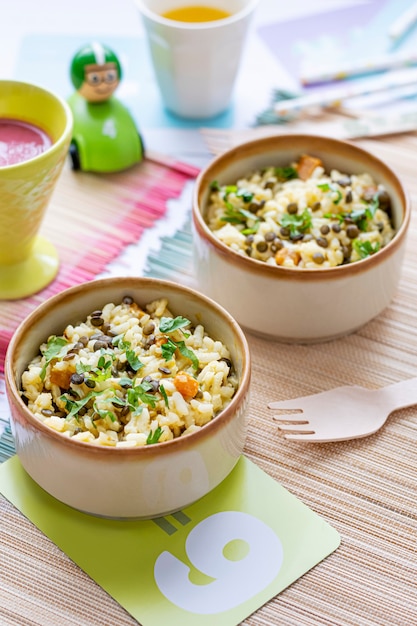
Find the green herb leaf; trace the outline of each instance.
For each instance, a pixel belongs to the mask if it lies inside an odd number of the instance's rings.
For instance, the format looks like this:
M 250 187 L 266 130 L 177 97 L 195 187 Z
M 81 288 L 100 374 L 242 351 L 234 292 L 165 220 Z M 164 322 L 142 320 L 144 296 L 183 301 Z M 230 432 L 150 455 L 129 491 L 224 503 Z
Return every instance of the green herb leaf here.
M 332 200 L 333 204 L 339 204 L 343 197 L 342 193 L 335 184 L 331 183 L 325 183 L 321 184 L 317 184 L 317 187 L 321 189 L 323 191 L 327 191 L 333 193 L 331 194 L 336 194 L 336 197 L 332 197 Z
M 366 231 L 367 227 L 368 219 L 369 215 L 367 213 L 367 208 L 362 208 L 364 209 L 354 210 L 351 212 L 344 215 L 344 217 L 348 217 L 353 220 L 358 227 L 362 231 Z
M 245 222 L 245 220 L 241 218 L 243 217 L 237 213 L 234 215 L 228 215 L 226 214 L 220 218 L 220 221 L 229 223 L 234 224 L 241 224 Z
M 274 168 L 274 173 L 276 177 L 277 177 L 280 182 L 285 181 L 293 179 L 298 178 L 298 173 L 296 169 L 292 167 L 278 167 Z
M 226 199 L 228 195 L 232 193 L 236 193 L 238 191 L 238 187 L 235 185 L 228 185 L 224 188 L 223 193 L 224 191 L 224 196 Z
M 133 371 L 137 371 L 145 365 L 139 360 L 139 359 L 136 355 L 135 351 L 131 349 L 131 345 L 130 342 L 124 341 L 124 335 L 118 335 L 114 337 L 112 342 L 114 346 L 125 352 L 127 361 Z
M 126 352 L 126 358 L 130 366 L 135 372 L 144 367 L 144 365 L 139 359 L 136 355 L 136 354 L 133 350 L 127 349 Z
M 240 188 L 236 193 L 236 197 L 241 197 L 245 203 L 249 203 L 253 200 L 254 194 L 251 192 L 243 188 Z
M 164 400 L 165 405 L 168 409 L 169 407 L 169 403 L 166 391 L 162 383 L 159 386 L 159 391 Z
M 215 180 L 211 182 L 209 186 L 211 191 L 220 191 L 221 188 L 220 185 L 217 180 Z
M 120 378 L 116 381 L 118 382 L 120 386 L 125 387 L 131 387 L 133 386 L 133 382 L 132 379 L 126 376 Z
M 98 360 L 97 367 L 93 368 L 89 368 L 90 375 L 91 379 L 97 382 L 106 380 L 112 376 L 111 369 L 113 359 L 113 355 L 109 355 L 105 353 L 103 353 Z
M 317 184 L 317 187 L 321 189 L 323 191 L 330 191 L 331 189 L 330 184 L 328 183 L 320 183 L 322 184 Z
M 367 208 L 365 209 L 366 213 L 369 218 L 369 219 L 373 219 L 375 215 L 376 211 L 379 207 L 379 198 L 377 193 L 373 197 L 371 202 L 367 203 Z
M 292 235 L 296 235 L 304 232 L 311 228 L 312 223 L 311 216 L 310 212 L 306 209 L 300 214 L 292 214 L 284 213 L 281 218 L 280 223 L 281 226 L 289 229 Z
M 248 236 L 246 235 L 254 234 L 257 232 L 258 232 L 260 225 L 260 221 L 257 221 L 252 228 L 243 229 L 241 232 L 242 234 Z
M 257 222 L 261 219 L 257 215 L 246 210 L 241 208 L 234 207 L 230 203 L 230 206 L 226 205 L 226 209 L 224 215 L 219 219 L 222 221 L 234 224 L 246 224 L 247 226 L 247 221 L 252 221 Z
M 132 408 L 134 410 L 139 407 L 139 401 L 152 407 L 153 409 L 156 405 L 156 400 L 154 395 L 147 392 L 151 387 L 145 383 L 143 383 L 128 389 L 126 395 L 128 403 Z
M 165 343 L 161 345 L 161 349 L 163 358 L 167 361 L 171 360 L 177 348 L 177 344 L 170 339 L 167 339 L 169 340 Z
M 332 213 L 327 213 L 323 215 L 325 218 L 333 220 L 337 220 L 340 224 L 344 221 L 346 214 L 342 214 L 340 213 L 336 214 Z
M 154 430 L 156 431 L 150 431 L 147 438 L 146 443 L 148 445 L 159 443 L 158 442 L 163 432 L 163 429 L 159 426 Z
M 116 416 L 112 411 L 108 410 L 99 409 L 95 403 L 94 403 L 93 407 L 96 415 L 101 419 L 111 418 L 110 419 L 113 423 L 117 420 Z M 95 416 L 93 416 L 93 421 L 95 418 Z
M 370 241 L 360 241 L 359 239 L 355 239 L 352 244 L 354 248 L 360 256 L 362 260 L 363 259 L 377 252 L 380 248 L 380 243 L 376 241 L 373 245 Z
M 85 373 L 91 371 L 91 366 L 87 364 L 84 364 L 80 362 L 79 361 L 76 365 L 76 372 L 79 374 Z
M 260 219 L 257 215 L 251 212 L 244 209 L 239 209 L 239 213 L 247 219 L 245 220 L 254 221 L 259 221 Z
M 91 399 L 96 397 L 105 391 L 92 391 L 85 396 L 79 400 L 74 400 L 66 394 L 61 395 L 60 399 L 65 402 L 68 413 L 66 419 L 76 416 L 80 409 L 86 405 Z
M 183 342 L 176 342 L 178 348 L 181 354 L 185 357 L 191 360 L 193 367 L 197 370 L 199 366 L 199 362 L 198 359 L 195 354 L 192 350 L 186 347 L 185 342 L 181 341 Z
M 43 354 L 45 359 L 45 363 L 42 368 L 40 375 L 41 380 L 44 380 L 46 373 L 46 369 L 49 364 L 53 359 L 62 357 L 67 353 L 68 341 L 62 337 L 53 336 L 48 339 L 47 346 Z
M 199 365 L 198 359 L 193 351 L 186 346 L 184 341 L 175 342 L 169 338 L 168 341 L 161 345 L 161 349 L 163 358 L 167 361 L 171 359 L 176 350 L 178 349 L 182 355 L 191 360 L 195 369 L 198 369 Z
M 126 403 L 125 399 L 119 397 L 115 395 L 111 398 L 111 403 L 116 406 L 126 407 Z
M 160 332 L 168 334 L 188 326 L 191 322 L 187 319 L 180 316 L 174 317 L 176 318 L 161 317 L 159 327 Z
M 119 347 L 119 343 L 122 341 L 123 341 L 124 334 L 123 333 L 118 335 L 114 337 L 113 336 L 112 343 L 115 347 Z

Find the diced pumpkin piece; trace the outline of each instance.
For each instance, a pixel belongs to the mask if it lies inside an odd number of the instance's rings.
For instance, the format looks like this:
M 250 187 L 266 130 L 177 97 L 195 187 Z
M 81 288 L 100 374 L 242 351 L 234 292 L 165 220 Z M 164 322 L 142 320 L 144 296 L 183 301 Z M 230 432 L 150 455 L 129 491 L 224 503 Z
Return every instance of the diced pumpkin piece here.
M 196 396 L 199 390 L 199 385 L 197 380 L 192 376 L 186 372 L 180 371 L 174 376 L 174 384 L 177 390 L 183 397 L 188 398 L 192 398 Z
M 296 166 L 297 171 L 300 179 L 305 180 L 309 179 L 312 175 L 315 169 L 320 166 L 324 166 L 322 162 L 319 158 L 308 155 L 302 155 L 299 160 Z
M 69 368 L 64 370 L 63 369 L 59 369 L 52 367 L 50 373 L 50 382 L 55 385 L 57 385 L 62 389 L 68 389 L 70 386 L 70 381 L 71 377 L 75 370 Z
M 301 259 L 299 252 L 295 250 L 291 250 L 287 248 L 282 248 L 275 254 L 275 260 L 278 265 L 284 265 L 287 258 L 290 258 L 293 262 L 295 266 L 299 266 L 298 265 Z

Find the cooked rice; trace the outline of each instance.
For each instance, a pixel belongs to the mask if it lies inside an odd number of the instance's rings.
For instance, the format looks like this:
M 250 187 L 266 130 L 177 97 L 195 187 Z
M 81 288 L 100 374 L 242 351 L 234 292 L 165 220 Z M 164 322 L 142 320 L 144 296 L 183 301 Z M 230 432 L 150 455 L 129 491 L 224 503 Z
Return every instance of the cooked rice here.
M 212 190 L 206 216 L 207 224 L 219 240 L 237 253 L 276 266 L 317 269 L 337 266 L 358 261 L 369 256 L 385 246 L 393 237 L 395 232 L 390 219 L 391 200 L 383 185 L 377 184 L 368 173 L 349 175 L 335 169 L 326 174 L 321 160 L 303 154 L 298 161 L 284 168 L 268 167 L 263 170 L 255 171 L 234 183 L 220 186 L 215 180 L 211 186 Z
M 51 336 L 40 348 L 40 354 L 33 359 L 22 375 L 22 395 L 35 417 L 52 429 L 73 440 L 114 447 L 133 447 L 162 442 L 193 433 L 215 418 L 230 402 L 238 386 L 238 382 L 227 347 L 220 341 L 211 338 L 200 324 L 193 326 L 187 319 L 180 316 L 174 317 L 168 307 L 167 299 L 156 300 L 141 308 L 129 296 L 120 304 L 107 303 L 101 310 L 93 312 L 85 321 L 66 327 L 61 336 Z

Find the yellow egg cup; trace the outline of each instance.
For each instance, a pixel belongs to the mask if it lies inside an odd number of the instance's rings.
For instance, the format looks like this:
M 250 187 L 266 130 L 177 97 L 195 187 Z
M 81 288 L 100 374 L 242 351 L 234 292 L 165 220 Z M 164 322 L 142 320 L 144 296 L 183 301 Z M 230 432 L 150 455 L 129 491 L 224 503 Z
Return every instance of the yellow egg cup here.
M 38 234 L 47 207 L 68 153 L 72 132 L 72 114 L 66 102 L 51 92 L 32 84 L 15 81 L 0 81 L 0 118 L 16 119 L 40 127 L 52 140 L 52 146 L 41 154 L 32 159 L 8 166 L 0 167 L 0 300 L 23 298 L 39 291 L 51 282 L 56 275 L 59 267 L 58 254 L 53 244 Z

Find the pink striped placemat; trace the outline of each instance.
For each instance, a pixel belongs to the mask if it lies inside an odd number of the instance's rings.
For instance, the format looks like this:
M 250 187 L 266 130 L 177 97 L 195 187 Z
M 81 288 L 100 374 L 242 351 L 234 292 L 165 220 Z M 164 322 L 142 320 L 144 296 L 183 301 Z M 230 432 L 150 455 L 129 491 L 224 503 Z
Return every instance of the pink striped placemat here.
M 41 231 L 58 248 L 61 265 L 57 277 L 47 288 L 32 296 L 21 300 L 0 302 L 0 372 L 3 371 L 5 353 L 12 334 L 20 322 L 38 305 L 52 295 L 79 283 L 91 280 L 105 269 L 108 263 L 117 257 L 126 246 L 139 240 L 147 229 L 153 226 L 167 212 L 167 201 L 180 195 L 185 184 L 197 176 L 198 168 L 158 155 L 150 155 L 142 163 L 122 173 L 99 175 L 72 171 L 69 166 L 64 169 L 46 214 Z

